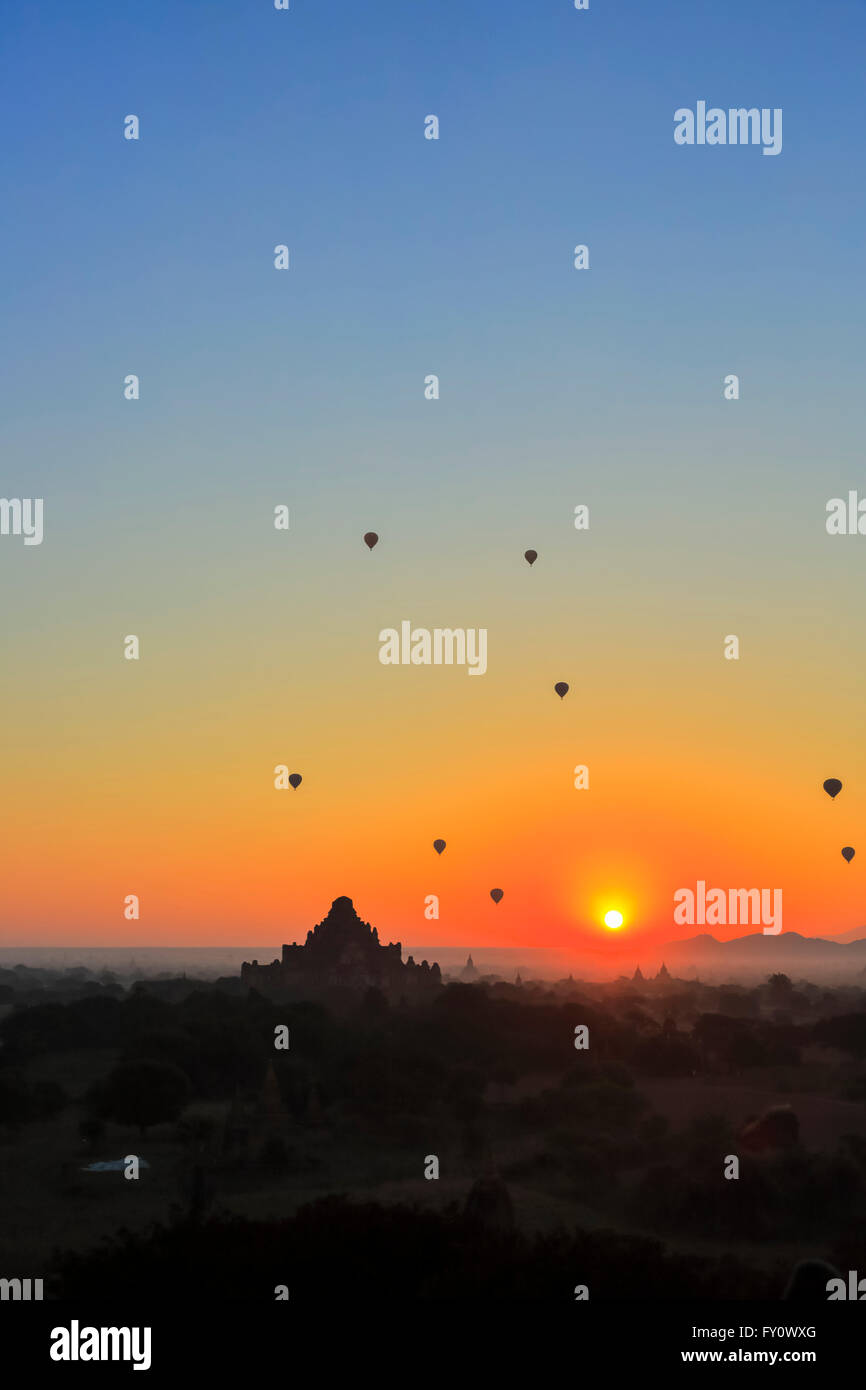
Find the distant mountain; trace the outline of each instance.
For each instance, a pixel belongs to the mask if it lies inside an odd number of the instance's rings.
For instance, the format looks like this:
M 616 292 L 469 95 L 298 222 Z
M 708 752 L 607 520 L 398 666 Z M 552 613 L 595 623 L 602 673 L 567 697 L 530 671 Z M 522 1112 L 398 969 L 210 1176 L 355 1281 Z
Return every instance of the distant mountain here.
M 683 940 L 670 942 L 663 948 L 665 952 L 676 952 L 686 949 L 706 951 L 746 949 L 750 951 L 767 949 L 771 951 L 785 949 L 823 954 L 828 951 L 832 953 L 852 947 L 866 952 L 866 937 L 844 942 L 839 938 L 807 937 L 795 932 L 783 932 L 772 936 L 758 932 L 739 937 L 721 941 L 706 933 Z
M 866 938 L 866 926 L 860 926 L 843 933 L 823 936 L 825 940 L 842 943 L 851 943 Z
M 816 937 L 807 937 L 795 932 L 783 932 L 777 935 L 769 935 L 760 932 L 721 941 L 706 933 L 691 938 L 667 943 L 660 954 L 679 970 L 687 965 L 696 966 L 699 970 L 726 973 L 782 970 L 786 971 L 812 969 L 822 974 L 852 974 L 860 971 L 866 964 L 866 938 L 845 941 Z

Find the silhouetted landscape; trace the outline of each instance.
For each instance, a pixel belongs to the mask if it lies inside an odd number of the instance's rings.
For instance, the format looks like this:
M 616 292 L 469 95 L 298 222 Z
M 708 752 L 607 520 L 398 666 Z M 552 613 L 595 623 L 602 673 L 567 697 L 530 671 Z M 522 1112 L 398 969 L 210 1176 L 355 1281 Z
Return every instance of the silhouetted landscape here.
M 273 1300 L 279 1287 L 301 1300 L 324 1297 L 338 1267 L 355 1298 L 573 1300 L 577 1284 L 602 1299 L 782 1299 L 800 1262 L 821 1259 L 842 1272 L 866 1266 L 866 985 L 817 983 L 805 970 L 721 983 L 677 976 L 674 958 L 648 979 L 641 970 L 610 981 L 500 979 L 469 961 L 452 973 L 403 964 L 342 897 L 303 947 L 284 947 L 284 961 L 211 980 L 176 975 L 123 981 L 104 969 L 0 967 L 0 1179 L 6 1199 L 2 1274 L 45 1280 L 45 1298 L 110 1298 L 122 1276 L 124 1291 L 144 1297 Z M 782 943 L 764 937 L 765 946 L 730 942 L 759 959 Z M 729 1155 L 740 1158 L 738 1181 L 723 1176 Z M 133 1181 L 122 1170 L 133 1154 L 141 1166 Z M 793 947 L 811 961 L 820 942 Z M 836 948 L 858 959 L 858 942 Z

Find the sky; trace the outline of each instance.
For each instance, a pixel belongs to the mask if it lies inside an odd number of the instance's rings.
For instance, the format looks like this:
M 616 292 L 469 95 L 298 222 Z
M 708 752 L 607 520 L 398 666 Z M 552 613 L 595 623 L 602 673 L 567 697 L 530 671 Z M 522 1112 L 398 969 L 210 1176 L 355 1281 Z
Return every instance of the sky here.
M 35 7 L 16 0 L 4 7 L 2 311 L 1 495 L 45 499 L 43 544 L 0 535 L 1 944 L 213 944 L 297 940 L 345 893 L 386 940 L 623 951 L 696 933 L 673 922 L 673 893 L 697 885 L 783 889 L 785 930 L 834 935 L 864 924 L 865 842 L 849 865 L 866 813 L 862 599 L 866 536 L 828 536 L 826 502 L 866 488 L 863 454 L 864 189 L 862 82 L 866 11 L 861 3 L 688 3 L 444 0 L 436 4 L 294 0 L 286 13 L 261 0 Z M 673 112 L 698 104 L 783 109 L 783 150 L 676 145 Z M 412 626 L 487 629 L 488 668 L 381 665 L 380 631 Z M 297 790 L 274 788 L 277 765 L 303 775 Z M 609 907 L 625 914 L 617 934 L 602 926 Z M 139 116 L 140 140 L 123 139 L 127 114 Z M 123 398 L 127 374 L 139 375 L 140 400 Z M 126 635 L 139 636 L 140 660 L 124 659 Z M 574 270 L 575 245 L 589 246 L 589 269 Z M 724 659 L 727 635 L 739 636 L 740 660 Z M 277 505 L 290 507 L 290 529 L 274 529 Z M 574 529 L 575 506 L 589 507 L 589 530 Z M 729 373 L 740 377 L 740 399 L 724 399 Z M 439 376 L 439 400 L 424 399 L 427 375 Z M 138 921 L 123 917 L 128 894 L 140 898 Z M 427 115 L 439 117 L 439 140 L 424 139 Z M 833 801 L 821 789 L 831 775 L 845 784 Z M 291 251 L 288 271 L 273 267 L 279 244 Z

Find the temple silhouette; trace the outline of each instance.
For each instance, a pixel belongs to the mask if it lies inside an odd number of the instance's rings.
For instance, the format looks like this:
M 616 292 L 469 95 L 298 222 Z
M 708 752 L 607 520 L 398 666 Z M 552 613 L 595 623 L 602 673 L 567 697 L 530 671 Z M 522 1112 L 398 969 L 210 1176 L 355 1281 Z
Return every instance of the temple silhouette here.
M 342 896 L 334 900 L 326 917 L 307 933 L 305 944 L 283 944 L 281 960 L 261 965 L 256 960 L 242 963 L 241 984 L 270 996 L 309 998 L 338 990 L 355 992 L 375 987 L 393 1002 L 412 1002 L 428 997 L 442 985 L 439 964 L 415 963 L 411 955 L 404 964 L 401 943 L 380 944 L 377 930 L 361 920 L 350 897 Z

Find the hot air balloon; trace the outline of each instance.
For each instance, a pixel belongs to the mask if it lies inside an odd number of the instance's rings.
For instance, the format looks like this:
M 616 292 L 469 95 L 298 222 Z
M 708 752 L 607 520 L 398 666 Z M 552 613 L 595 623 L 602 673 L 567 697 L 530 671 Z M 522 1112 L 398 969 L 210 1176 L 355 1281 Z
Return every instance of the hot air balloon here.
M 842 855 L 846 862 L 850 863 L 855 854 L 854 848 L 847 846 L 841 850 Z
M 490 889 L 490 895 L 494 902 L 497 905 L 503 896 L 503 891 L 499 888 Z
M 377 533 L 369 532 L 364 534 L 364 540 L 367 546 L 372 550 L 378 542 L 379 537 L 378 537 Z
M 843 784 L 839 779 L 833 778 L 829 778 L 823 782 L 823 789 L 831 798 L 835 798 L 841 790 Z
M 446 846 L 446 842 L 442 839 L 437 839 L 433 841 L 433 846 L 437 854 L 441 855 Z
M 295 773 L 290 774 L 288 779 L 291 786 L 295 789 L 302 783 L 302 775 Z
M 525 552 L 524 557 L 530 566 L 532 566 L 537 558 L 537 551 L 530 549 Z
M 553 688 L 562 700 L 569 689 L 568 683 L 562 682 L 557 682 Z

